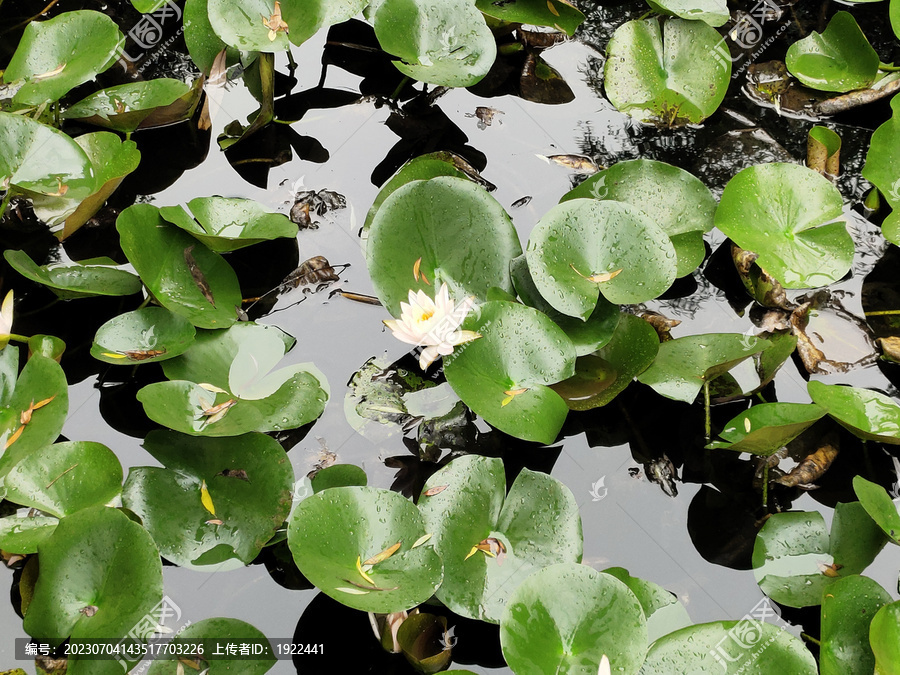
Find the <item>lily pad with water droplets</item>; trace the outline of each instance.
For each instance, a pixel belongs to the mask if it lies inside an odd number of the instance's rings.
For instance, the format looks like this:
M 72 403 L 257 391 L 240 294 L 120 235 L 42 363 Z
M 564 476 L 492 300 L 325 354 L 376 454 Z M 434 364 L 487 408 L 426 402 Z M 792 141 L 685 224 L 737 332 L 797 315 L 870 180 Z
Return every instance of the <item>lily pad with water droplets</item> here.
M 500 621 L 500 639 L 504 658 L 517 675 L 542 675 L 546 673 L 594 673 L 605 655 L 608 659 L 612 672 L 632 674 L 637 673 L 644 658 L 647 641 L 647 622 L 641 605 L 634 593 L 619 579 L 576 563 L 560 563 L 537 571 L 522 582 L 508 600 Z
M 123 296 L 138 293 L 142 287 L 140 279 L 132 273 L 113 264 L 95 264 L 75 263 L 39 266 L 22 250 L 6 250 L 3 258 L 20 274 L 31 281 L 45 286 L 61 299 L 72 299 L 96 296 Z
M 372 487 L 355 486 L 330 488 L 306 498 L 294 510 L 288 526 L 288 543 L 295 562 L 306 578 L 326 594 L 341 603 L 362 611 L 385 613 L 407 610 L 427 600 L 442 583 L 442 563 L 430 540 L 418 543 L 429 532 L 417 507 L 398 493 Z
M 739 675 L 743 673 L 790 673 L 794 675 L 817 675 L 816 660 L 802 641 L 774 624 L 752 619 L 742 619 L 696 624 L 671 633 L 655 641 L 651 646 L 640 672 L 644 675 L 669 675 L 676 672 L 705 672 L 726 675 Z
M 787 512 L 772 514 L 757 535 L 752 558 L 754 574 L 762 590 L 775 601 L 791 607 L 817 606 L 821 603 L 824 590 L 839 578 L 861 573 L 874 559 L 884 546 L 887 539 L 858 502 L 838 503 L 829 536 L 823 517 L 817 512 Z
M 820 675 L 859 675 L 875 672 L 875 657 L 869 644 L 870 625 L 877 612 L 891 601 L 891 595 L 874 580 L 863 576 L 851 576 L 840 579 L 830 586 L 824 594 L 821 609 Z
M 259 203 L 249 199 L 214 197 L 203 197 L 193 199 L 187 203 L 187 209 L 181 206 L 161 207 L 160 212 L 163 218 L 181 228 L 205 244 L 212 250 L 220 253 L 237 250 L 254 244 L 278 238 L 295 238 L 298 229 L 286 215 L 268 211 Z
M 827 411 L 829 415 L 850 431 L 861 438 L 895 445 L 900 444 L 900 408 L 892 398 L 878 392 L 867 389 L 837 385 L 829 385 L 816 381 L 810 381 L 807 386 L 809 394 L 813 401 Z
M 840 192 L 825 177 L 803 166 L 785 163 L 771 163 L 752 166 L 739 172 L 725 187 L 715 217 L 716 226 L 742 248 L 758 254 L 757 264 L 787 288 L 812 288 L 827 285 L 843 277 L 850 268 L 855 247 L 843 221 L 831 222 L 842 215 L 842 198 Z
M 204 645 L 204 654 L 202 658 L 204 665 L 208 664 L 205 675 L 221 675 L 237 673 L 244 675 L 264 675 L 276 665 L 276 658 L 272 653 L 266 637 L 259 629 L 239 619 L 216 617 L 201 620 L 188 625 L 171 640 L 175 651 L 181 641 L 201 641 Z M 266 648 L 266 655 L 259 658 L 249 658 L 245 656 L 215 656 L 216 646 L 226 643 L 260 645 Z M 151 663 L 148 675 L 180 675 L 191 672 L 184 664 L 182 660 L 173 657 L 158 656 Z M 185 654 L 194 649 L 186 644 L 183 648 Z
M 885 488 L 858 475 L 853 478 L 853 487 L 856 495 L 865 510 L 874 521 L 894 543 L 900 544 L 900 499 L 892 500 Z
M 463 322 L 462 329 L 476 331 L 481 337 L 455 348 L 454 353 L 443 360 L 445 374 L 449 384 L 466 405 L 495 427 L 518 438 L 550 444 L 555 440 L 569 411 L 561 397 L 547 386 L 570 377 L 574 372 L 575 348 L 564 332 L 543 313 L 520 304 L 504 301 L 491 301 L 483 305 Z
M 767 456 L 776 452 L 824 416 L 827 412 L 818 405 L 780 402 L 773 402 L 754 406 L 738 415 L 726 424 L 720 435 L 723 440 L 710 443 L 706 448 L 715 449 L 721 448 L 758 455 Z
M 716 333 L 682 337 L 661 343 L 657 357 L 651 366 L 637 377 L 639 381 L 653 388 L 656 392 L 665 397 L 690 403 L 694 401 L 704 384 L 729 371 L 737 364 L 769 347 L 769 343 L 765 340 L 741 334 L 729 333 Z
M 123 638 L 159 603 L 163 593 L 162 565 L 157 548 L 147 531 L 118 510 L 102 506 L 94 506 L 63 518 L 53 534 L 39 546 L 40 573 L 24 622 L 24 629 L 29 635 L 56 646 L 67 637 L 112 640 Z M 69 660 L 69 672 L 73 672 L 73 659 Z M 82 673 L 97 672 L 79 668 Z M 90 607 L 96 607 L 94 612 L 84 611 Z
M 575 498 L 565 485 L 548 475 L 523 468 L 507 494 L 503 464 L 500 459 L 469 455 L 456 458 L 427 480 L 418 503 L 428 531 L 434 534 L 430 541 L 444 562 L 444 580 L 436 595 L 451 610 L 465 617 L 497 623 L 516 588 L 535 571 L 556 563 L 578 563 L 581 559 L 583 542 L 581 520 Z
M 117 365 L 128 365 L 138 363 L 146 363 L 174 358 L 182 354 L 193 344 L 196 331 L 194 327 L 188 320 L 161 307 L 147 307 L 121 314 L 108 321 L 98 330 L 91 348 L 91 355 L 98 360 Z
M 181 566 L 208 571 L 219 571 L 223 562 L 227 566 L 250 564 L 287 516 L 290 509 L 293 472 L 287 457 L 277 441 L 263 434 L 255 433 L 229 438 L 196 438 L 167 431 L 153 431 L 145 438 L 144 447 L 163 467 L 134 467 L 130 469 L 123 492 L 123 504 L 139 516 L 165 558 Z M 204 485 L 214 513 L 202 499 Z
M 642 210 L 621 202 L 575 199 L 555 206 L 542 217 L 529 238 L 526 256 L 533 280 L 544 299 L 558 312 L 584 320 L 593 312 L 601 294 L 612 303 L 623 304 L 644 302 L 656 298 L 673 283 L 676 273 L 676 255 L 670 239 Z

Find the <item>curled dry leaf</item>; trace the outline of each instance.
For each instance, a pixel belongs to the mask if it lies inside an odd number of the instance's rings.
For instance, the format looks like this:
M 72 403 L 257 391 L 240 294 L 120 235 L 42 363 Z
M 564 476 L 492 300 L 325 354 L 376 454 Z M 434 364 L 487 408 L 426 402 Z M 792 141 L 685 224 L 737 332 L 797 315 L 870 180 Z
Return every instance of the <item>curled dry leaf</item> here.
M 313 285 L 318 286 L 340 280 L 339 276 L 326 258 L 322 256 L 315 256 L 306 260 L 283 280 L 280 286 L 283 290 L 290 287 L 297 288 L 302 285 Z
M 831 433 L 823 439 L 822 443 L 816 451 L 802 460 L 797 466 L 786 475 L 776 479 L 775 483 L 789 487 L 801 487 L 810 486 L 821 477 L 830 466 L 839 452 L 836 434 Z
M 203 273 L 192 254 L 195 244 L 184 248 L 183 256 L 195 284 L 199 289 L 207 301 L 215 308 L 215 300 L 210 286 Z
M 657 333 L 661 342 L 665 342 L 673 339 L 671 335 L 671 329 L 680 325 L 681 321 L 676 319 L 672 319 L 665 316 L 660 313 L 651 310 L 647 310 L 640 313 L 638 316 L 648 322 L 654 329 Z
M 429 490 L 424 491 L 423 496 L 429 497 L 439 494 L 449 487 L 449 485 L 441 485 L 437 486 L 427 489 Z
M 601 168 L 594 160 L 587 156 L 571 154 L 561 154 L 546 156 L 538 154 L 537 157 L 548 163 L 554 163 L 567 168 L 579 174 L 590 175 L 598 172 Z

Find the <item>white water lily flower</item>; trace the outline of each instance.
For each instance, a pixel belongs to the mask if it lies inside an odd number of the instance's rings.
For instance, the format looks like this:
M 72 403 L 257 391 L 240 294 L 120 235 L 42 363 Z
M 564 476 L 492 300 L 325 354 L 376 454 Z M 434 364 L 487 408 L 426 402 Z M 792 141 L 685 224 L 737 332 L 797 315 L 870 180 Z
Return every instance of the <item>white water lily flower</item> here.
M 13 292 L 11 289 L 4 299 L 0 308 L 0 349 L 3 349 L 9 341 L 10 335 L 12 331 L 14 298 Z
M 452 353 L 455 346 L 477 339 L 482 336 L 474 331 L 458 330 L 474 303 L 474 297 L 470 297 L 455 306 L 449 295 L 447 284 L 443 283 L 433 300 L 421 290 L 417 292 L 409 291 L 408 302 L 400 302 L 401 314 L 400 319 L 383 321 L 385 325 L 392 330 L 394 336 L 403 342 L 424 348 L 419 357 L 420 369 L 425 370 L 440 356 L 446 356 Z
M 611 668 L 610 663 L 608 657 L 604 654 L 600 662 L 598 671 L 598 675 L 611 675 Z

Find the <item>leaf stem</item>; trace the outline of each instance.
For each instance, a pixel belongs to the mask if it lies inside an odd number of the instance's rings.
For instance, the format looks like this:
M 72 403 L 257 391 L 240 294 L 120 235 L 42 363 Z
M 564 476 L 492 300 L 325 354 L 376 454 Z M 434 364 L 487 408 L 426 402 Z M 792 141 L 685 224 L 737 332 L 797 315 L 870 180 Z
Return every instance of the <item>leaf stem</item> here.
M 820 640 L 814 638 L 808 634 L 806 633 L 801 632 L 801 638 L 818 646 L 822 646 Z
M 883 310 L 879 311 L 864 312 L 864 316 L 881 316 L 896 315 L 900 315 L 900 310 Z
M 411 79 L 409 76 L 404 76 L 404 77 L 392 93 L 389 98 L 391 100 L 396 100 L 399 96 L 402 90 Z
M 12 196 L 13 191 L 11 185 L 6 191 L 6 193 L 3 198 L 2 202 L 0 202 L 0 218 L 1 220 L 7 208 Z
M 705 380 L 703 385 L 705 414 L 705 434 L 706 442 L 709 443 L 711 438 L 711 423 L 710 404 L 709 381 Z
M 31 339 L 27 336 L 25 336 L 18 334 L 9 334 L 8 337 L 9 340 L 23 343 L 27 343 Z
M 762 492 L 762 504 L 764 509 L 768 512 L 768 492 L 769 476 L 770 466 L 767 460 L 764 465 L 763 483 Z
M 889 72 L 893 72 L 900 71 L 900 66 L 895 66 L 892 64 L 879 63 L 878 69 L 882 71 Z

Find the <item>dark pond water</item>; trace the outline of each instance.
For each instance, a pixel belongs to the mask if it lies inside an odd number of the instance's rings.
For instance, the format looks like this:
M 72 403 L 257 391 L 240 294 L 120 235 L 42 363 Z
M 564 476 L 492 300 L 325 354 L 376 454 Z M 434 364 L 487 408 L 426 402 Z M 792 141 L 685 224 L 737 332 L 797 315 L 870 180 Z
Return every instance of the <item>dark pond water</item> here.
M 267 244 L 259 254 L 235 256 L 240 273 L 262 291 L 275 285 L 300 261 L 318 255 L 347 266 L 335 286 L 307 297 L 299 290 L 283 295 L 260 322 L 278 325 L 299 340 L 287 359 L 314 362 L 328 377 L 333 396 L 321 420 L 284 442 L 298 479 L 327 457 L 364 467 L 371 485 L 414 491 L 437 466 L 414 457 L 398 434 L 372 423 L 356 431 L 345 418 L 343 403 L 347 380 L 373 355 L 393 362 L 405 355 L 404 346 L 383 329 L 384 309 L 329 295 L 334 288 L 372 294 L 358 232 L 381 183 L 408 157 L 439 149 L 455 150 L 480 165 L 525 242 L 535 222 L 580 179 L 564 167 L 542 161 L 536 155 L 587 153 L 603 165 L 638 157 L 662 159 L 694 172 L 717 192 L 742 166 L 804 154 L 809 120 L 787 119 L 754 104 L 741 94 L 742 78 L 735 79 L 723 107 L 702 127 L 667 131 L 634 124 L 601 97 L 602 51 L 612 27 L 646 10 L 638 5 L 594 10 L 584 31 L 585 43 L 569 42 L 544 53 L 576 94 L 571 104 L 546 106 L 509 95 L 486 99 L 464 90 L 447 92 L 432 108 L 402 122 L 372 99 L 332 108 L 312 108 L 293 126 L 306 159 L 295 156 L 252 184 L 238 174 L 213 140 L 226 123 L 255 111 L 256 103 L 238 81 L 225 95 L 210 138 L 182 126 L 135 134 L 145 159 L 138 177 L 127 184 L 140 200 L 163 206 L 213 194 L 251 198 L 286 213 L 297 190 L 329 189 L 345 196 L 348 208 L 323 216 L 318 229 L 301 231 L 295 246 Z M 477 420 L 470 451 L 503 456 L 511 475 L 522 466 L 548 471 L 571 489 L 579 503 L 584 527 L 584 562 L 594 567 L 621 566 L 678 594 L 694 622 L 743 617 L 763 597 L 749 568 L 749 555 L 762 511 L 751 484 L 755 466 L 748 458 L 703 450 L 703 408 L 667 401 L 636 383 L 607 408 L 571 415 L 559 441 L 546 448 L 508 438 Z M 220 616 L 244 619 L 268 635 L 324 644 L 330 655 L 295 665 L 281 661 L 271 673 L 408 672 L 402 657 L 382 657 L 362 614 L 347 610 L 305 585 L 271 552 L 247 568 L 209 574 L 165 566 L 165 592 L 182 611 L 181 623 Z M 124 467 L 156 464 L 139 445 L 149 426 L 133 394 L 160 371 L 145 365 L 133 381 L 127 368 L 107 369 L 86 354 L 95 328 L 121 308 L 119 302 L 83 300 L 38 311 L 51 297 L 19 280 L 16 293 L 23 298 L 20 332 L 61 334 L 70 346 L 64 364 L 70 379 L 70 413 L 63 433 L 70 439 L 100 441 L 116 451 Z M 714 253 L 703 268 L 647 307 L 682 321 L 674 336 L 711 332 L 759 332 L 729 261 Z M 853 500 L 849 479 L 858 472 L 889 486 L 896 478 L 890 455 L 876 443 L 864 447 L 847 434 L 843 451 L 816 492 L 775 491 L 771 507 L 821 511 L 829 523 L 835 502 Z M 846 200 L 858 203 L 866 188 L 859 176 L 871 130 L 887 117 L 886 105 L 878 104 L 829 124 L 843 137 L 841 189 Z M 832 299 L 861 317 L 861 283 L 885 255 L 877 227 L 848 209 L 848 224 L 858 246 L 851 278 L 831 287 Z M 496 628 L 451 617 L 459 641 L 454 653 L 456 664 L 480 672 L 504 672 Z M 16 574 L 4 571 L 12 602 L 0 604 L 0 663 L 12 668 L 11 637 L 25 637 L 17 612 Z M 863 357 L 871 349 L 856 325 L 839 318 L 821 329 L 847 362 Z M 317 86 L 325 37 L 321 33 L 295 52 L 297 93 Z M 877 388 L 896 395 L 897 372 L 873 363 L 822 380 Z M 790 360 L 764 395 L 769 400 L 807 402 L 805 370 Z M 110 248 L 105 239 L 116 233 L 109 224 L 74 236 L 60 256 Z M 891 547 L 865 572 L 886 588 L 896 590 L 900 555 Z M 359 94 L 361 78 L 331 66 L 324 81 L 327 89 Z M 803 629 L 816 635 L 817 608 L 785 613 L 795 635 Z M 23 231 L 10 236 L 5 246 L 29 248 L 48 256 L 47 241 Z M 670 463 L 675 472 L 677 492 L 647 478 Z M 723 424 L 747 404 L 738 402 L 713 407 L 714 423 Z M 795 19 L 816 28 L 819 6 L 796 9 Z M 502 110 L 485 129 L 474 115 L 477 105 Z M 877 47 L 879 27 L 862 10 L 860 21 Z M 777 42 L 763 58 L 780 58 L 784 48 Z M 716 252 L 724 238 L 710 235 L 710 250 Z M 511 207 L 527 195 L 527 206 Z

